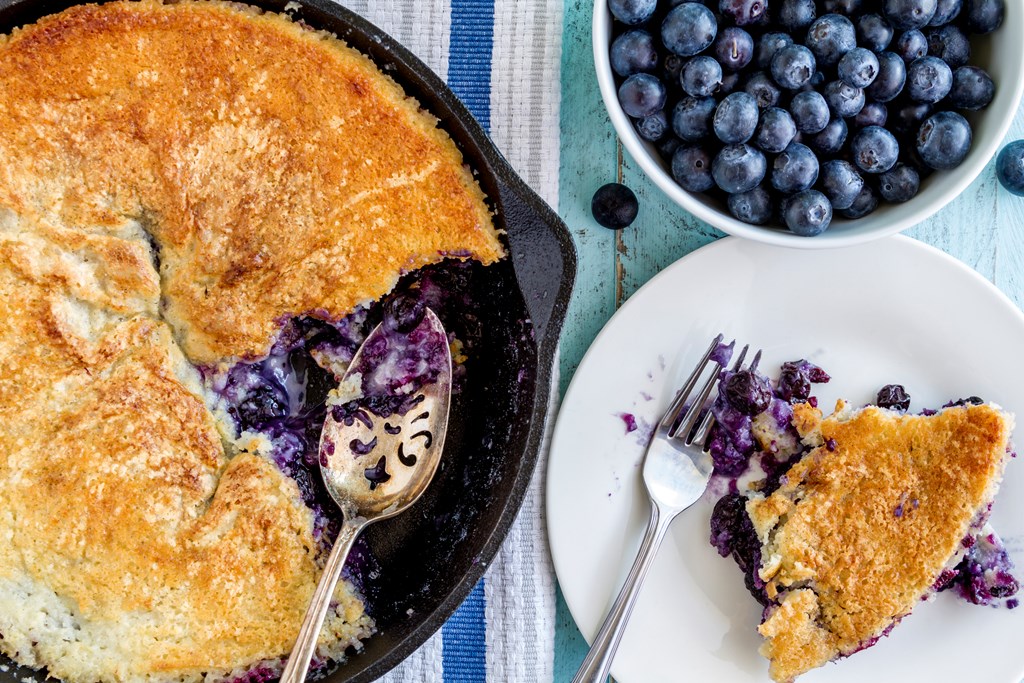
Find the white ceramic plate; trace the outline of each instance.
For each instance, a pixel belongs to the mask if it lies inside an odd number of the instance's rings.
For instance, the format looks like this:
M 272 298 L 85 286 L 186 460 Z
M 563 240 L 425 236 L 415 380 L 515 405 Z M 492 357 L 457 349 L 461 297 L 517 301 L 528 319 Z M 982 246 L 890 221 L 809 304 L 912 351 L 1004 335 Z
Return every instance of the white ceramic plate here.
M 844 250 L 799 251 L 728 238 L 701 249 L 669 267 L 633 296 L 604 328 L 580 365 L 563 403 L 553 437 L 547 484 L 548 529 L 558 579 L 572 614 L 588 641 L 594 636 L 633 559 L 648 515 L 638 468 L 644 451 L 643 426 L 654 422 L 687 372 L 717 331 L 764 349 L 763 369 L 774 372 L 782 362 L 806 357 L 830 372 L 833 382 L 816 387 L 823 408 L 840 397 L 866 404 L 884 383 L 904 383 L 912 397 L 912 410 L 938 406 L 954 398 L 975 394 L 1015 412 L 1024 423 L 1024 315 L 996 288 L 955 259 L 909 238 L 892 237 Z M 711 503 L 704 499 L 677 519 L 654 563 L 611 671 L 620 683 L 675 683 L 686 681 L 768 682 L 766 661 L 758 655 L 760 607 L 748 593 L 733 559 L 720 558 L 708 542 Z M 920 606 L 877 646 L 801 677 L 801 683 L 951 681 L 1019 682 L 1024 672 L 1024 607 L 1013 610 L 976 607 L 945 593 Z M 1024 457 L 1010 462 L 992 519 L 1024 575 Z M 620 413 L 634 413 L 642 428 L 627 435 Z

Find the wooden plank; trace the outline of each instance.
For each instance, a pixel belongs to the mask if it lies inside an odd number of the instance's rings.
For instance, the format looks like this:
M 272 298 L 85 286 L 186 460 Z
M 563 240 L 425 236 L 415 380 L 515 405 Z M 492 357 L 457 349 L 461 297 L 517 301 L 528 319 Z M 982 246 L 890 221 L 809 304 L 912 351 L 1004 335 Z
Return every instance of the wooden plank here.
M 594 222 L 590 209 L 591 198 L 596 188 L 617 178 L 616 145 L 614 133 L 598 91 L 590 41 L 593 0 L 570 0 L 565 7 L 563 42 L 559 212 L 573 233 L 579 260 L 576 288 L 569 309 L 561 346 L 561 389 L 562 393 L 588 346 L 615 309 L 614 250 L 615 234 Z
M 906 231 L 907 235 L 925 242 L 942 250 L 957 258 L 991 280 L 995 271 L 996 233 L 994 218 L 997 182 L 990 167 L 957 198 L 928 220 Z
M 561 341 L 560 390 L 563 394 L 573 373 L 593 339 L 615 310 L 615 233 L 600 226 L 592 218 L 590 204 L 594 191 L 603 184 L 615 180 L 617 176 L 616 140 L 597 87 L 590 37 L 593 7 L 593 0 L 567 0 L 564 13 L 563 35 L 559 213 L 572 232 L 578 255 L 578 276 Z M 559 590 L 557 596 L 554 665 L 554 681 L 570 681 L 587 652 L 587 645 L 577 628 Z
M 619 305 L 652 277 L 674 261 L 722 236 L 721 232 L 690 214 L 669 199 L 646 175 L 629 153 L 620 149 L 621 181 L 635 191 L 640 203 L 640 212 L 635 223 L 620 233 L 616 253 L 619 277 L 617 299 Z

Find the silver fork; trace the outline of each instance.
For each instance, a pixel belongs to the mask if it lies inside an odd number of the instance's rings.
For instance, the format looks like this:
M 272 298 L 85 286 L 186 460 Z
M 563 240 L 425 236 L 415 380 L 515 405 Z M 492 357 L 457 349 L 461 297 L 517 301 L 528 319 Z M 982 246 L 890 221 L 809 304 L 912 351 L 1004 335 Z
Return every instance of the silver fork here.
M 643 478 L 651 504 L 650 518 L 638 554 L 621 590 L 572 683 L 605 683 L 616 651 L 644 579 L 672 521 L 701 497 L 709 481 L 713 466 L 705 444 L 713 419 L 709 410 L 697 426 L 702 410 L 718 382 L 722 366 L 710 357 L 723 339 L 720 334 L 712 343 L 659 422 L 646 451 L 643 469 Z M 732 372 L 740 370 L 749 347 L 745 345 L 733 364 Z M 694 400 L 690 399 L 710 364 L 711 372 L 696 393 Z

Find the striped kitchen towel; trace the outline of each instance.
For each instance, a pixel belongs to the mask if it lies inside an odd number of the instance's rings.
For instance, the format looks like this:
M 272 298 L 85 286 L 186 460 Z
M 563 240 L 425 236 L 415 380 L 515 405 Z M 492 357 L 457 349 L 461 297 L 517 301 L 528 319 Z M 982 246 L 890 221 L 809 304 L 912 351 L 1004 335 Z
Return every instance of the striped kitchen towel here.
M 554 207 L 558 197 L 560 71 L 563 0 L 340 0 L 346 5 L 395 37 L 441 75 L 464 102 L 526 182 Z M 443 629 L 381 682 L 388 683 L 546 683 L 552 680 L 555 615 L 554 579 L 542 517 L 542 485 L 545 468 L 542 458 L 517 521 L 483 579 Z

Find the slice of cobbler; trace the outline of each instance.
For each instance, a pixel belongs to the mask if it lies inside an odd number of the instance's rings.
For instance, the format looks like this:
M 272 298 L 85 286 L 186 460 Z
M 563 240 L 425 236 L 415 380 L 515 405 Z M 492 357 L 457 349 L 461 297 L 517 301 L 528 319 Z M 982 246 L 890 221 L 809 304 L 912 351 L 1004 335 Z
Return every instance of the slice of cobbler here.
M 732 555 L 744 572 L 748 589 L 765 607 L 759 631 L 765 640 L 760 652 L 769 659 L 771 679 L 781 682 L 871 646 L 887 633 L 922 600 L 953 587 L 961 597 L 977 604 L 992 604 L 1017 593 L 1009 556 L 987 521 L 1010 451 L 1013 417 L 997 406 L 974 398 L 947 405 L 941 410 L 908 415 L 909 400 L 901 386 L 891 385 L 880 391 L 880 405 L 855 409 L 841 400 L 832 415 L 824 418 L 810 392 L 812 383 L 829 380 L 823 371 L 804 361 L 786 364 L 769 400 L 752 405 L 744 386 L 771 386 L 764 376 L 739 379 L 727 375 L 713 409 L 719 421 L 711 443 L 719 478 L 727 478 L 729 492 L 717 502 L 712 518 L 712 543 L 723 556 Z

